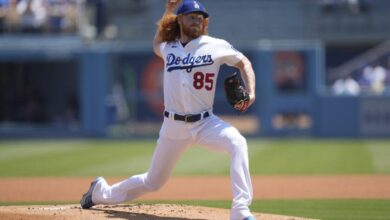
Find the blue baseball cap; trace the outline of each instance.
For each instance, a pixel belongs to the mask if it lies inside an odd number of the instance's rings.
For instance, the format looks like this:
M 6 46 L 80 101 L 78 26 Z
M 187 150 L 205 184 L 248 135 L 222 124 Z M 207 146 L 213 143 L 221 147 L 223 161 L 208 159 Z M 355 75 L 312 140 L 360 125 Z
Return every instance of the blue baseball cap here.
M 184 0 L 178 8 L 176 13 L 177 15 L 182 14 L 195 13 L 193 12 L 201 13 L 205 18 L 209 17 L 209 14 L 207 13 L 205 8 L 199 1 L 195 0 Z

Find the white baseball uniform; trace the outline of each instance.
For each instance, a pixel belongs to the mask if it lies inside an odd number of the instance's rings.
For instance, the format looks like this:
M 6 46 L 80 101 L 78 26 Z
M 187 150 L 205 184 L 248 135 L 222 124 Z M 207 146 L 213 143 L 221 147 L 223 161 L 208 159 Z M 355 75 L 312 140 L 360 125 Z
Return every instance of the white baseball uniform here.
M 161 43 L 160 51 L 165 63 L 164 80 L 164 93 L 165 115 L 150 168 L 146 173 L 133 176 L 123 181 L 110 186 L 104 181 L 98 182 L 92 195 L 92 199 L 95 204 L 108 204 L 119 203 L 137 198 L 147 192 L 154 191 L 162 187 L 171 174 L 175 164 L 184 151 L 195 144 L 211 149 L 228 153 L 231 158 L 230 174 L 233 193 L 233 201 L 231 213 L 231 220 L 241 220 L 245 217 L 250 215 L 249 206 L 253 197 L 249 168 L 247 145 L 245 138 L 241 135 L 237 129 L 222 120 L 212 113 L 216 85 L 219 69 L 222 64 L 234 65 L 244 57 L 242 53 L 236 50 L 226 41 L 203 35 L 183 46 L 179 41 Z M 189 122 L 184 120 L 191 120 L 191 116 L 197 122 Z

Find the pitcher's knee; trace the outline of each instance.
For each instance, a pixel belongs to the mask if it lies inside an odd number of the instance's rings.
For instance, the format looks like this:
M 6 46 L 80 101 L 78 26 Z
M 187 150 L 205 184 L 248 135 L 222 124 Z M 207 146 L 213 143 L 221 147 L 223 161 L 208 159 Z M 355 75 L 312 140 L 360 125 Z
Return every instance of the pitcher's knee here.
M 146 179 L 145 183 L 146 187 L 149 191 L 159 191 L 157 190 L 161 189 L 165 182 L 157 182 L 159 181 L 154 182 L 148 181 Z
M 152 191 L 157 191 L 164 185 L 154 184 L 150 184 L 152 185 L 147 185 L 148 190 L 154 192 Z
M 232 141 L 233 152 L 247 152 L 247 144 L 245 136 L 244 138 L 241 134 L 234 137 L 234 139 Z

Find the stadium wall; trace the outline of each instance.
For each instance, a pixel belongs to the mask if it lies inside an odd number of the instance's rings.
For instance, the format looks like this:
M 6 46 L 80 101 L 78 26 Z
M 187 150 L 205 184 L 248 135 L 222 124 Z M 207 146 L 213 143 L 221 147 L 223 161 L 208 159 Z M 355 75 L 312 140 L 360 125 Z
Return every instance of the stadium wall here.
M 40 39 L 21 47 L 20 41 L 10 42 L 7 47 L 0 50 L 0 64 L 3 84 L 11 82 L 3 77 L 23 73 L 24 80 L 30 82 L 42 95 L 46 108 L 46 119 L 41 121 L 10 119 L 6 113 L 7 103 L 19 103 L 18 97 L 5 99 L 2 95 L 2 117 L 0 123 L 0 137 L 117 137 L 156 136 L 162 119 L 163 101 L 161 89 L 162 62 L 152 54 L 151 50 L 124 42 L 104 42 L 89 44 L 77 39 Z M 390 99 L 385 96 L 335 96 L 324 92 L 325 81 L 324 48 L 319 41 L 260 41 L 254 43 L 255 47 L 248 47 L 239 48 L 252 60 L 257 76 L 257 103 L 247 113 L 240 115 L 230 107 L 224 97 L 222 79 L 236 70 L 225 66 L 221 68 L 217 89 L 214 112 L 237 126 L 248 135 L 277 137 L 294 136 L 325 137 L 388 137 L 390 133 Z M 76 104 L 72 105 L 73 109 L 69 109 L 67 98 L 66 94 L 76 94 Z M 24 69 L 7 68 L 13 64 L 20 64 Z M 14 87 L 9 86 L 9 90 L 3 89 L 6 93 L 16 91 Z M 17 83 L 13 85 L 20 87 L 24 85 Z M 58 116 L 57 112 L 62 112 L 62 117 Z M 48 68 L 53 62 L 57 65 Z

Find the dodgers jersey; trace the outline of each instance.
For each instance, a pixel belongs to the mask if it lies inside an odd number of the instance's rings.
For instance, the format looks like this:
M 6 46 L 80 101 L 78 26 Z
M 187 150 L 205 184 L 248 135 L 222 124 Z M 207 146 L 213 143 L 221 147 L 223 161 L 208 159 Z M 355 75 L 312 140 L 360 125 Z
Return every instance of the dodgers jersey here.
M 243 54 L 232 47 L 227 41 L 203 35 L 187 43 L 184 47 L 179 40 L 171 42 L 164 42 L 160 44 L 160 52 L 164 62 L 164 100 L 165 110 L 179 114 L 198 114 L 204 111 L 212 111 L 215 93 L 216 82 L 219 70 L 221 65 L 225 64 L 232 66 L 239 62 L 244 56 Z

